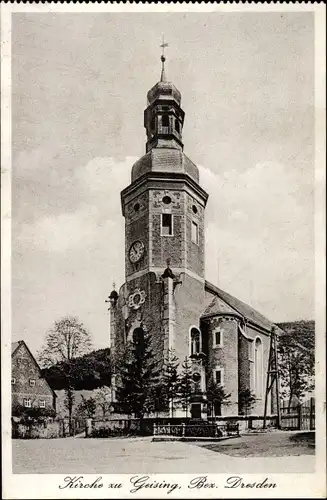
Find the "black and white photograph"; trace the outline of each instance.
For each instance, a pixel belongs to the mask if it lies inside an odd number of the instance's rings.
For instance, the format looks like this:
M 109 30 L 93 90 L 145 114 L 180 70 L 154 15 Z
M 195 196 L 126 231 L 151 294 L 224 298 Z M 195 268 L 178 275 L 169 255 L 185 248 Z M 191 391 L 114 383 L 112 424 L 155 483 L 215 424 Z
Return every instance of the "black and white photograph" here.
M 324 246 L 318 238 L 324 238 L 324 168 L 321 162 L 325 74 L 318 51 L 325 8 L 316 4 L 265 8 L 210 5 L 90 5 L 14 4 L 3 6 L 2 145 L 2 262 L 3 400 L 2 424 L 6 465 L 3 498 L 183 498 L 254 497 L 325 497 L 325 413 Z

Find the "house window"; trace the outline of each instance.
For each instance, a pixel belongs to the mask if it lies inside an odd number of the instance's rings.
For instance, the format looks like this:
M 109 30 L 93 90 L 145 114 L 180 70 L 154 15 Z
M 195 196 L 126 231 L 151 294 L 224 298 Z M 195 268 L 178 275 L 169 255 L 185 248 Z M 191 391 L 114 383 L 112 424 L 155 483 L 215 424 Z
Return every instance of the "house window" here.
M 174 235 L 173 234 L 173 221 L 172 214 L 162 214 L 162 220 L 161 231 L 161 235 L 166 236 Z
M 219 328 L 213 331 L 213 347 L 222 347 L 223 343 L 223 332 L 221 328 Z
M 200 353 L 201 351 L 201 334 L 199 330 L 197 328 L 193 327 L 191 330 L 191 355 L 195 355 Z
M 162 116 L 162 126 L 165 127 L 169 127 L 169 116 L 165 114 L 165 115 Z
M 214 371 L 214 380 L 216 384 L 223 385 L 224 383 L 224 377 L 223 368 L 219 367 L 216 367 Z
M 14 378 L 11 379 L 11 383 L 12 385 L 16 384 L 16 379 Z
M 31 399 L 25 398 L 24 399 L 24 407 L 29 408 L 31 408 L 32 404 L 31 403 Z
M 40 400 L 39 403 L 39 407 L 41 408 L 45 408 L 46 404 L 45 405 L 45 400 Z
M 193 221 L 192 220 L 191 236 L 192 242 L 198 244 L 198 224 Z
M 36 383 L 35 379 L 30 379 L 29 381 L 29 385 L 32 387 L 33 387 L 37 384 Z
M 254 348 L 254 390 L 257 398 L 261 398 L 263 390 L 263 364 L 262 345 L 262 341 L 258 336 L 255 341 Z

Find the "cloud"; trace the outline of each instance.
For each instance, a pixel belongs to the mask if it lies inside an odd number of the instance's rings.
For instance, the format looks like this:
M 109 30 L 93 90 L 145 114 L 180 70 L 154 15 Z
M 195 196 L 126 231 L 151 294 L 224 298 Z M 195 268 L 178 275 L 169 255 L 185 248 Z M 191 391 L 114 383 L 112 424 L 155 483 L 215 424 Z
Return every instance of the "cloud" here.
M 96 210 L 91 206 L 73 213 L 60 214 L 52 217 L 48 216 L 44 217 L 33 224 L 28 225 L 24 227 L 19 237 L 20 242 L 24 245 L 29 245 L 50 253 L 64 253 L 71 248 L 80 249 L 89 247 L 94 240 L 96 228 L 94 222 L 97 216 Z
M 221 175 L 215 174 L 204 167 L 200 167 L 200 174 L 203 187 L 210 193 L 206 216 L 206 273 L 207 279 L 219 285 L 260 310 L 274 320 L 307 317 L 313 316 L 314 247 L 313 240 L 313 196 L 304 198 L 293 172 L 276 162 L 268 162 L 255 165 L 242 173 L 231 170 Z
M 123 222 L 120 218 L 121 214 L 119 193 L 129 182 L 131 166 L 136 159 L 129 157 L 120 163 L 110 158 L 95 158 L 82 167 L 74 169 L 73 177 L 67 182 L 63 178 L 58 195 L 63 198 L 70 193 L 72 184 L 74 184 L 77 202 L 74 211 L 72 199 L 70 212 L 65 210 L 66 206 L 62 206 L 62 212 L 58 213 L 59 207 L 53 207 L 52 199 L 48 199 L 48 209 L 46 214 L 40 211 L 39 216 L 20 223 L 17 227 L 17 242 L 24 246 L 31 246 L 50 253 L 64 253 L 68 250 L 84 251 L 92 247 L 103 247 L 110 242 L 110 236 L 119 224 L 123 228 Z M 37 163 L 29 180 L 39 171 Z M 31 154 L 32 159 L 36 156 L 36 151 Z M 25 165 L 30 163 L 25 160 Z M 33 211 L 38 211 L 36 206 Z

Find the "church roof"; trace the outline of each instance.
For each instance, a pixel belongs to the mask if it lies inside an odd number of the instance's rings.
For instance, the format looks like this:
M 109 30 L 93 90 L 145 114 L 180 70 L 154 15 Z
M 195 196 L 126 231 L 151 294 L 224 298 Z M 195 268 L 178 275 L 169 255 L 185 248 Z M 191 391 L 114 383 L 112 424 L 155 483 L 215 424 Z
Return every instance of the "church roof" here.
M 180 92 L 173 83 L 165 81 L 160 81 L 155 84 L 147 93 L 147 99 L 149 106 L 157 100 L 176 101 L 180 106 L 181 102 L 181 94 Z
M 215 295 L 211 303 L 207 307 L 201 316 L 201 318 L 205 318 L 205 317 L 228 312 L 238 313 L 241 317 L 245 318 L 254 324 L 270 331 L 273 323 L 260 313 L 240 300 L 206 281 L 205 286 L 208 291 Z
M 179 172 L 188 174 L 191 178 L 197 182 L 199 182 L 199 172 L 197 167 L 181 150 L 172 148 L 153 148 L 153 149 L 137 161 L 132 168 L 132 183 L 146 173 L 151 172 Z
M 161 59 L 162 67 L 160 81 L 155 84 L 149 91 L 147 95 L 148 104 L 150 105 L 157 100 L 175 100 L 180 106 L 181 102 L 181 93 L 172 82 L 168 81 L 167 76 L 166 78 L 165 68 L 164 64 L 166 59 L 162 53 Z
M 212 300 L 208 306 L 207 307 L 202 315 L 202 317 L 210 316 L 218 314 L 228 313 L 235 314 L 235 310 L 232 308 L 225 302 L 217 296 L 214 296 Z

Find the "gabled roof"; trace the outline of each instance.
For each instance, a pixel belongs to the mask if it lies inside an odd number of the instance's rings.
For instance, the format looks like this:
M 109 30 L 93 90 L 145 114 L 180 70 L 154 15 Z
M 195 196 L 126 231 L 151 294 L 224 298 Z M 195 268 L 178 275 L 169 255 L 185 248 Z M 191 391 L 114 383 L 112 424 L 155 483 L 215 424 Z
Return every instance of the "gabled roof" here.
M 209 316 L 214 316 L 212 315 L 227 313 L 240 315 L 224 301 L 219 297 L 218 296 L 214 296 L 212 300 L 205 310 L 202 314 L 201 317 L 203 318 Z
M 250 306 L 233 296 L 213 285 L 209 282 L 205 280 L 205 288 L 215 296 L 215 297 L 209 306 L 205 310 L 201 317 L 212 316 L 216 314 L 220 314 L 228 311 L 223 309 L 223 302 L 232 309 L 233 313 L 238 313 L 241 317 L 245 318 L 253 324 L 270 331 L 273 323 L 257 311 Z
M 16 350 L 19 346 L 21 342 L 22 341 L 17 341 L 19 342 L 12 342 L 11 347 L 11 354 L 13 355 Z
M 50 385 L 47 380 L 42 374 L 40 367 L 37 362 L 34 356 L 33 355 L 25 342 L 26 341 L 21 340 L 20 341 L 14 342 L 12 343 L 11 348 L 12 346 L 11 353 L 12 357 L 14 354 L 21 345 L 24 345 L 26 349 L 37 368 L 40 374 L 41 378 L 43 378 L 47 384 L 54 395 L 56 398 L 57 396 L 55 392 Z

